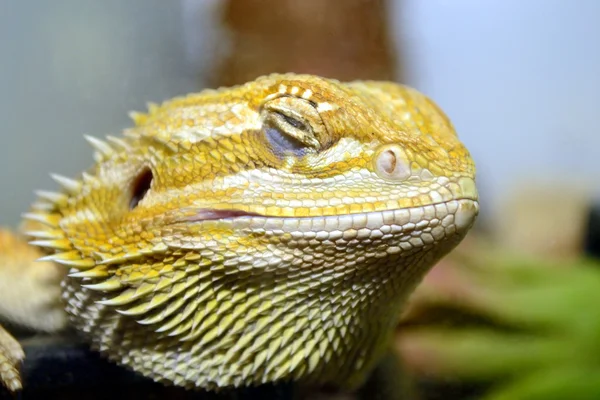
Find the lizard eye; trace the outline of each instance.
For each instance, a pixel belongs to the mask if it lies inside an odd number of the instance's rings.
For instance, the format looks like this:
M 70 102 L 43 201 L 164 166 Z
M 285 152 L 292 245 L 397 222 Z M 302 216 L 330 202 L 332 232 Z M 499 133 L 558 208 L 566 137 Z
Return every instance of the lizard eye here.
M 279 114 L 280 118 L 282 118 L 285 123 L 291 126 L 296 129 L 307 132 L 311 132 L 311 129 L 309 125 L 306 125 L 306 123 L 297 119 L 294 117 L 286 114 L 280 111 L 275 111 L 276 114 Z
M 153 174 L 151 170 L 146 166 L 138 175 L 134 180 L 131 189 L 131 198 L 129 206 L 130 210 L 134 209 L 145 196 L 150 189 L 153 178 Z
M 312 103 L 304 99 L 292 97 L 280 97 L 267 102 L 263 107 L 263 132 L 274 153 L 280 156 L 289 155 L 302 156 L 309 152 L 314 152 L 320 150 L 322 146 L 318 136 L 324 129 L 321 117 Z

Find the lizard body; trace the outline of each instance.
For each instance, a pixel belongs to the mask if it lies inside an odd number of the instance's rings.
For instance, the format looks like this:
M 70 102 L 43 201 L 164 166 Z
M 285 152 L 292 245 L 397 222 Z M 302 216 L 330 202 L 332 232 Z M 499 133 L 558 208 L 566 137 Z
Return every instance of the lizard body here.
M 135 127 L 125 130 L 122 138 L 89 139 L 96 149 L 94 167 L 76 180 L 58 177 L 61 193 L 43 193 L 26 218 L 37 226 L 26 233 L 46 255 L 42 260 L 65 266 L 69 273 L 62 282 L 62 296 L 70 322 L 101 354 L 152 379 L 189 388 L 219 389 L 286 380 L 353 387 L 359 385 L 386 349 L 404 301 L 428 269 L 459 242 L 471 226 L 478 212 L 474 164 L 446 116 L 426 96 L 406 87 L 388 82 L 340 82 L 307 75 L 270 75 L 238 87 L 205 91 L 151 106 L 147 114 L 133 113 Z

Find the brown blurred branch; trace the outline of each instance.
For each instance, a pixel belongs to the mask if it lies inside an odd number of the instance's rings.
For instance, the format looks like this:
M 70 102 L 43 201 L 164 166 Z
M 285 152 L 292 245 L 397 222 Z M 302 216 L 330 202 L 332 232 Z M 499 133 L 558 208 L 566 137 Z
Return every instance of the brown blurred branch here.
M 386 19 L 387 1 L 383 0 L 280 0 L 276 1 L 262 0 L 247 0 L 243 1 L 228 1 L 224 10 L 224 21 L 230 32 L 230 49 L 216 75 L 216 86 L 238 84 L 272 72 L 286 72 L 309 73 L 345 80 L 362 79 L 395 80 L 397 70 L 396 61 Z

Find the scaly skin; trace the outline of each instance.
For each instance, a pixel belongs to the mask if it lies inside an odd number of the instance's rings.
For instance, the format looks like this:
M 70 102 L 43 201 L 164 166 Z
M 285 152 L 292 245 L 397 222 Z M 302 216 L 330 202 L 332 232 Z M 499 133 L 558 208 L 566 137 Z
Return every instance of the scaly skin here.
M 134 114 L 135 128 L 125 130 L 123 139 L 94 140 L 96 165 L 78 180 L 56 177 L 63 188 L 61 193 L 42 193 L 27 218 L 45 226 L 28 233 L 47 255 L 44 259 L 70 268 L 62 286 L 62 295 L 70 321 L 97 350 L 112 360 L 155 380 L 189 388 L 220 389 L 286 380 L 353 388 L 360 384 L 386 349 L 404 301 L 428 269 L 459 242 L 471 226 L 478 211 L 474 164 L 445 115 L 427 98 L 413 90 L 393 83 L 373 82 L 340 83 L 311 75 L 271 75 L 235 88 L 206 91 L 152 106 L 147 114 Z

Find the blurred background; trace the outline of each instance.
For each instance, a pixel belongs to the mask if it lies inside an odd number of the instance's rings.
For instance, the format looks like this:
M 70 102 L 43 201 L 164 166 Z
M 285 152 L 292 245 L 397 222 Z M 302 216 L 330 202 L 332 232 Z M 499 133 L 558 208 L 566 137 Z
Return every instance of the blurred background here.
M 600 398 L 600 353 L 599 272 L 592 256 L 597 252 L 600 188 L 600 124 L 600 2 L 593 0 L 426 0 L 278 0 L 170 0 L 84 0 L 0 2 L 0 136 L 0 186 L 2 190 L 0 225 L 15 225 L 34 197 L 32 189 L 53 189 L 48 172 L 72 176 L 90 165 L 92 151 L 81 136 L 114 134 L 131 125 L 127 111 L 145 109 L 147 102 L 160 102 L 171 97 L 211 87 L 241 83 L 270 72 L 309 72 L 343 80 L 360 79 L 394 80 L 413 86 L 433 98 L 451 119 L 477 164 L 482 213 L 476 229 L 459 250 L 435 268 L 418 290 L 399 328 L 397 349 L 417 387 L 414 398 Z

